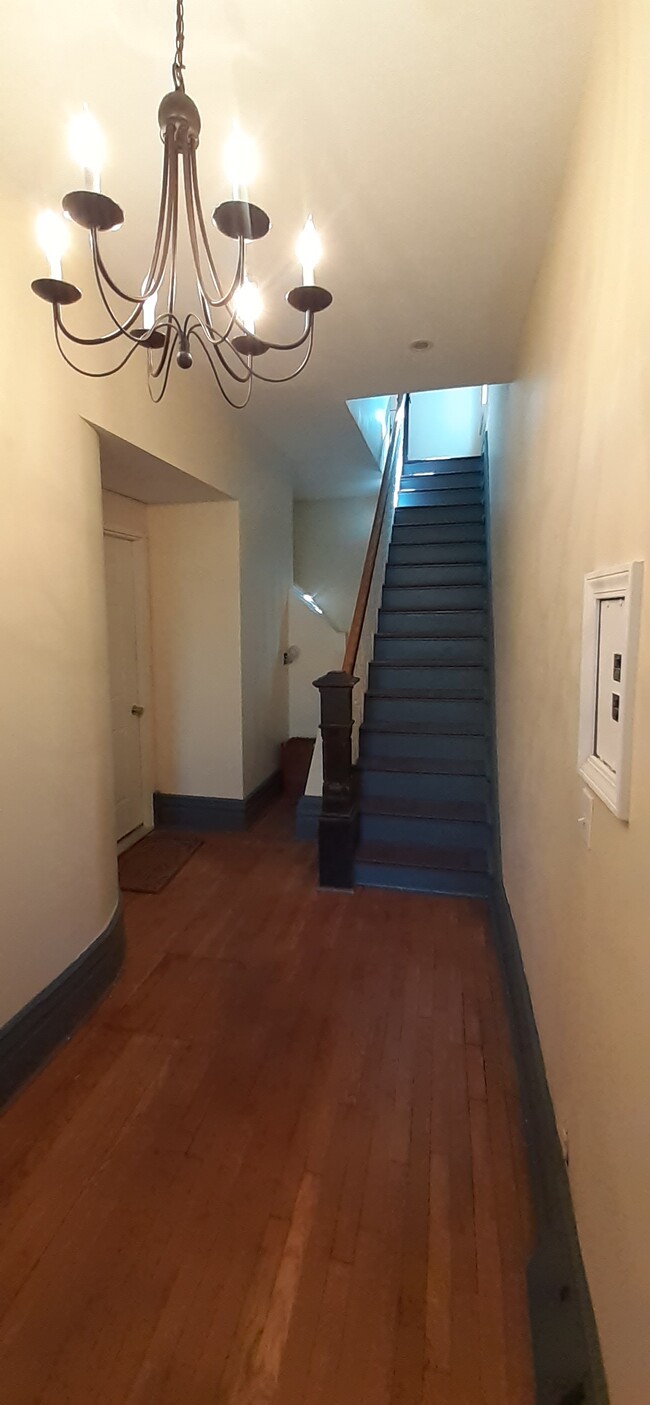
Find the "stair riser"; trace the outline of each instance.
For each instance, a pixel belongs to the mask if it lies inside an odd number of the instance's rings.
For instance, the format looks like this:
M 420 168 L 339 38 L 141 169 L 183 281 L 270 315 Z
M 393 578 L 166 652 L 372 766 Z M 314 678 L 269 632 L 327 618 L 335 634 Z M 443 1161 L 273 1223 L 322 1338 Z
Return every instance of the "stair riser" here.
M 427 611 L 390 610 L 383 608 L 379 611 L 378 622 L 378 632 L 401 636 L 426 635 L 430 636 L 459 637 L 470 635 L 486 636 L 486 615 L 484 610 L 469 611 L 457 610 L 447 611 L 443 610 Z
M 448 725 L 458 731 L 465 727 L 470 731 L 486 731 L 488 718 L 487 703 L 479 701 L 458 699 L 434 700 L 414 697 L 408 698 L 370 697 L 366 696 L 363 719 L 369 723 L 392 723 L 397 726 L 406 725 L 410 722 L 436 727 Z
M 362 768 L 360 772 L 360 797 L 384 797 L 398 799 L 438 802 L 468 801 L 479 803 L 487 803 L 489 799 L 489 784 L 487 778 L 482 776 L 466 776 L 367 770 Z
M 417 868 L 410 869 L 402 866 L 356 863 L 355 868 L 355 885 L 440 895 L 487 898 L 490 892 L 489 874 L 447 872 Z
M 445 488 L 416 490 L 400 489 L 398 500 L 398 508 L 416 509 L 425 508 L 435 509 L 445 507 L 455 509 L 461 507 L 475 506 L 483 509 L 483 495 L 481 489 Z
M 360 818 L 360 830 L 361 842 L 382 843 L 395 843 L 401 845 L 429 845 L 455 849 L 480 848 L 489 843 L 490 831 L 487 823 L 449 820 L 426 819 L 418 817 L 368 814 L 362 812 Z
M 382 595 L 382 605 L 384 609 L 424 611 L 467 609 L 487 609 L 487 594 L 484 586 L 476 585 L 452 585 L 448 586 L 385 586 Z
M 478 546 L 483 551 L 485 547 L 485 527 L 483 522 L 478 521 L 473 523 L 412 524 L 404 523 L 394 525 L 391 540 L 391 553 L 394 548 L 420 546 L 430 547 L 455 545 Z
M 486 694 L 485 672 L 480 668 L 447 668 L 440 666 L 392 667 L 383 663 L 374 662 L 370 665 L 369 676 L 369 685 L 372 692 L 398 690 L 427 691 L 446 690 L 462 692 L 465 688 L 474 691 L 481 690 L 484 698 Z
M 408 477 L 420 473 L 448 473 L 483 472 L 483 461 L 480 455 L 447 459 L 432 459 L 420 461 L 412 461 L 407 459 L 404 464 L 404 471 Z
M 415 637 L 393 638 L 375 636 L 374 657 L 375 662 L 422 659 L 423 663 L 430 664 L 434 661 L 448 663 L 485 664 L 487 659 L 487 642 L 481 638 L 455 638 L 419 639 Z
M 388 567 L 391 571 L 405 567 L 413 569 L 417 566 L 429 567 L 433 569 L 444 567 L 463 569 L 462 567 L 486 571 L 486 550 L 479 542 L 437 543 L 422 542 L 409 544 L 395 544 L 390 547 L 388 555 Z
M 390 560 L 386 570 L 385 581 L 386 588 L 394 587 L 443 586 L 447 588 L 454 585 L 463 586 L 486 587 L 486 569 L 484 565 L 471 563 L 461 564 L 421 564 L 393 565 Z
M 411 490 L 421 491 L 426 490 L 437 490 L 442 488 L 453 489 L 482 489 L 484 485 L 483 473 L 476 471 L 449 473 L 444 471 L 440 472 L 421 473 L 415 474 L 403 472 L 400 482 L 400 491 Z
M 481 504 L 474 505 L 458 504 L 454 506 L 426 506 L 414 505 L 407 507 L 397 505 L 394 521 L 397 526 L 433 526 L 483 523 L 483 508 Z
M 415 758 L 420 757 L 432 759 L 441 758 L 448 760 L 459 758 L 465 760 L 478 760 L 487 766 L 488 756 L 487 740 L 482 736 L 451 735 L 437 736 L 428 734 L 379 732 L 369 731 L 362 725 L 360 736 L 360 745 L 362 756 L 410 757 Z

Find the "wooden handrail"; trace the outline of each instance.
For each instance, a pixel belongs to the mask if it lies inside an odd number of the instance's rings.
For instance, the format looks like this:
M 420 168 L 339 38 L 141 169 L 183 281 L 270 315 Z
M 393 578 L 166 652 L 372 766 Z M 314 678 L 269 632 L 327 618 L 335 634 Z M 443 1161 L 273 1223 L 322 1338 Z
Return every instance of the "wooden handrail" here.
M 384 525 L 389 525 L 386 514 L 393 499 L 398 459 L 398 447 L 406 397 L 400 395 L 398 402 L 357 598 L 341 671 L 332 671 L 315 680 L 314 685 L 320 692 L 320 729 L 322 737 L 323 775 L 322 805 L 319 823 L 319 879 L 321 887 L 348 890 L 354 886 L 354 867 L 359 831 L 357 772 L 353 760 L 353 692 L 360 680 L 355 674 Z
M 404 404 L 406 396 L 402 395 L 398 399 L 387 457 L 376 507 L 351 625 L 347 641 L 342 667 L 343 672 L 352 675 L 355 669 L 372 582 L 385 514 L 394 486 L 397 457 L 396 449 L 399 437 Z

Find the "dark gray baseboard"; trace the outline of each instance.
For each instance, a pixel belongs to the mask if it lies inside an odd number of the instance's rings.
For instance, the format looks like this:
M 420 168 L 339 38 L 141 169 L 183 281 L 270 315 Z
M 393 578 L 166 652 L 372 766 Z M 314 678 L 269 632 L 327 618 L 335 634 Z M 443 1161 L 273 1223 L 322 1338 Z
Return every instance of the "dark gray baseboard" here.
M 244 830 L 246 826 L 245 801 L 241 799 L 186 795 L 154 792 L 154 822 L 156 827 L 188 828 L 199 831 L 233 831 Z
M 200 832 L 245 831 L 281 791 L 281 775 L 277 770 L 244 798 L 229 798 L 173 794 L 154 792 L 154 822 L 156 827 L 187 828 Z
M 268 777 L 248 794 L 244 802 L 246 826 L 254 822 L 282 792 L 282 774 L 278 769 Z
M 18 1089 L 24 1081 L 42 1065 L 59 1044 L 63 1042 L 96 1004 L 115 978 L 121 966 L 124 950 L 124 930 L 121 909 L 119 905 L 108 926 L 79 957 L 0 1030 L 0 1105 L 4 1104 Z
M 321 796 L 302 795 L 297 804 L 295 814 L 295 825 L 294 830 L 296 839 L 303 840 L 318 841 L 318 829 L 322 805 L 322 800 Z
M 536 1227 L 536 1245 L 528 1270 L 528 1291 L 537 1391 L 537 1405 L 607 1405 L 608 1394 L 596 1325 L 577 1235 L 569 1181 L 560 1143 L 535 1018 L 523 964 L 518 937 L 502 881 L 496 879 L 491 906 L 492 925 L 508 1003 L 512 1036 L 517 1066 Z

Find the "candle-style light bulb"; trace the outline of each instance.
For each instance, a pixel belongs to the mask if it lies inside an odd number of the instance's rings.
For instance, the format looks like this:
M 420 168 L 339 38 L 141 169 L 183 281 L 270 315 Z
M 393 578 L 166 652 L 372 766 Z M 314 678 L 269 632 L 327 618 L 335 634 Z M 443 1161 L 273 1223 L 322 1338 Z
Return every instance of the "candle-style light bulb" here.
M 142 306 L 142 312 L 143 328 L 149 332 L 154 326 L 156 315 L 157 291 L 146 298 Z M 140 290 L 143 296 L 146 291 L 148 279 L 145 279 Z
M 313 286 L 315 279 L 315 268 L 322 255 L 322 244 L 310 214 L 300 234 L 296 244 L 296 251 L 298 259 L 302 266 L 304 286 Z
M 101 192 L 101 170 L 105 157 L 105 142 L 101 128 L 85 104 L 82 111 L 71 118 L 68 133 L 70 154 L 83 170 L 86 188 L 97 193 Z
M 234 305 L 236 316 L 247 332 L 254 334 L 256 321 L 263 309 L 263 305 L 257 284 L 249 279 L 245 279 L 236 292 L 234 298 Z
M 257 173 L 258 161 L 255 143 L 241 129 L 238 124 L 234 122 L 232 130 L 225 144 L 224 153 L 225 170 L 231 185 L 233 200 L 247 199 L 247 190 Z
M 68 230 L 62 217 L 50 209 L 41 212 L 38 216 L 36 222 L 36 236 L 39 246 L 45 254 L 48 260 L 51 279 L 62 280 L 62 257 L 68 247 L 69 241 Z

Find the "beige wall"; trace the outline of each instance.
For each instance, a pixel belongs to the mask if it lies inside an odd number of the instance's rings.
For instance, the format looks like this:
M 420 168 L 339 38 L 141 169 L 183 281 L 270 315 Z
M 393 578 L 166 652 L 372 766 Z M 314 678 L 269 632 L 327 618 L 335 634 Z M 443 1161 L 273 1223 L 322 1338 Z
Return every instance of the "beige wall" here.
M 315 598 L 336 630 L 348 633 L 351 622 L 376 504 L 376 493 L 366 496 L 298 501 L 294 504 L 294 578 L 297 585 Z M 377 491 L 381 480 L 377 474 Z
M 650 580 L 650 338 L 648 330 L 650 222 L 648 183 L 650 5 L 647 0 L 611 0 L 604 8 L 603 25 L 565 194 L 530 318 L 519 382 L 492 399 L 490 409 L 499 780 L 505 884 L 520 940 L 559 1126 L 569 1129 L 571 1187 L 582 1249 L 600 1332 L 613 1405 L 648 1405 L 650 1374 Z M 646 558 L 646 575 L 636 699 L 630 824 L 622 823 L 596 798 L 590 851 L 583 845 L 578 824 L 581 785 L 576 768 L 583 575 L 636 558 Z
M 159 782 L 194 791 L 207 774 L 218 795 L 238 794 L 268 774 L 287 726 L 287 689 L 278 660 L 291 567 L 291 520 L 289 491 L 274 453 L 243 433 L 241 423 L 199 371 L 172 376 L 167 399 L 157 408 L 149 401 L 143 364 L 133 364 L 113 380 L 86 381 L 66 368 L 55 351 L 49 308 L 31 295 L 30 280 L 44 269 L 32 237 L 34 206 L 1 187 L 0 258 L 12 274 L 3 287 L 4 332 L 0 354 L 2 509 L 0 516 L 0 635 L 3 681 L 0 691 L 0 771 L 4 801 L 0 806 L 0 1025 L 55 978 L 107 926 L 117 902 L 99 456 L 94 424 L 201 479 L 238 501 L 214 507 L 241 516 L 242 555 L 234 566 L 232 533 L 223 560 L 207 564 L 208 544 L 199 531 L 200 549 L 171 612 L 169 630 L 179 629 L 179 615 L 197 621 L 196 600 L 190 610 L 186 588 L 190 579 L 200 591 L 203 569 L 221 602 L 222 571 L 229 573 L 239 614 L 238 585 L 242 584 L 241 617 L 223 627 L 230 641 L 241 636 L 245 686 L 258 686 L 265 702 L 247 702 L 239 750 L 217 762 L 207 743 L 199 759 L 193 734 L 177 762 L 162 745 Z M 208 659 L 193 723 L 204 728 L 209 712 L 237 699 L 234 729 L 241 731 L 241 692 L 231 678 L 234 651 L 218 662 Z M 267 589 L 273 606 L 256 613 L 252 602 Z M 165 703 L 170 732 L 177 722 L 170 690 Z M 85 316 L 85 300 L 69 313 L 71 323 Z M 267 542 L 259 502 L 272 520 Z M 171 545 L 169 554 L 176 571 L 179 559 Z M 80 278 L 88 283 L 87 257 Z M 65 274 L 75 277 L 73 261 Z
M 1 260 L 12 271 L 3 288 L 4 331 L 0 346 L 0 458 L 2 481 L 0 524 L 0 778 L 0 1025 L 8 1019 L 60 973 L 107 926 L 117 902 L 114 842 L 100 476 L 97 436 L 71 406 L 64 368 L 53 354 L 49 319 L 31 295 L 23 223 L 7 203 L 0 226 Z
M 155 788 L 167 793 L 234 798 L 243 796 L 239 582 L 239 507 L 233 502 L 151 507 L 147 508 L 152 610 L 152 646 L 155 749 Z

